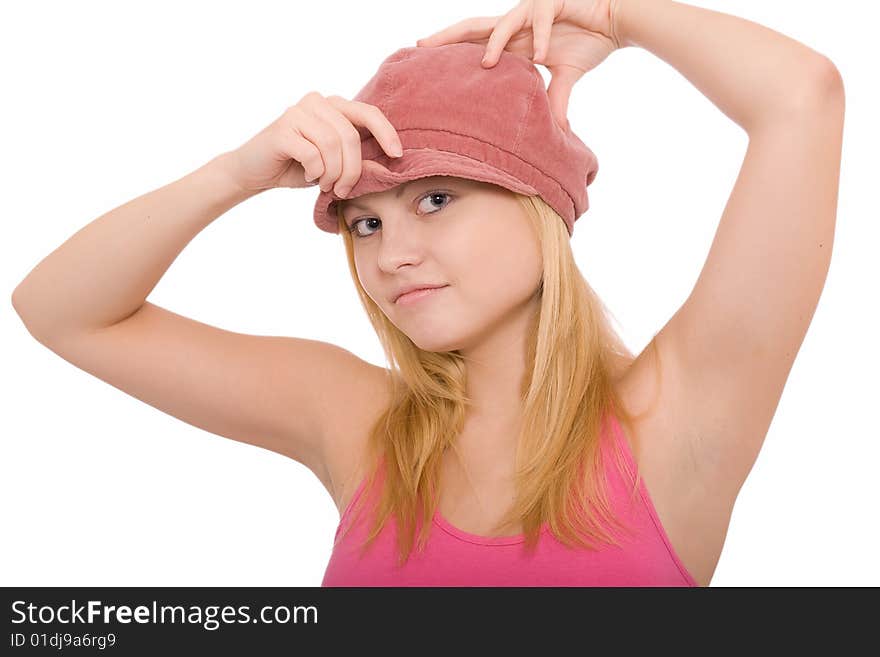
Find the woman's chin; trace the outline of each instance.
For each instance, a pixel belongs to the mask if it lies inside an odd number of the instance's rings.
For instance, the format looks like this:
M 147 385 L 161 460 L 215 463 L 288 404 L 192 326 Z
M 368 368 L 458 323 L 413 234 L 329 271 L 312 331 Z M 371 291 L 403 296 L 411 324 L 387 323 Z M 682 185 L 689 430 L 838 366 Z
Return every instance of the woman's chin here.
M 445 335 L 407 334 L 411 341 L 421 350 L 438 353 L 454 351 L 461 347 L 461 341 L 456 339 L 451 338 L 448 334 Z
M 427 342 L 423 341 L 421 342 L 413 341 L 416 346 L 421 350 L 436 353 L 444 353 L 453 351 L 459 348 L 457 345 L 448 341 L 435 341 Z

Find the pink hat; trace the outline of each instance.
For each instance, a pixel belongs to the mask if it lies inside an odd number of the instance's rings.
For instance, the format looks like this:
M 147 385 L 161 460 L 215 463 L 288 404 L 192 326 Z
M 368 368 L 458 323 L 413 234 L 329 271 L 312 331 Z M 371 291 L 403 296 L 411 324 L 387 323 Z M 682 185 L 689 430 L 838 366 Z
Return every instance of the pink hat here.
M 538 195 L 563 217 L 571 237 L 575 220 L 589 208 L 587 189 L 599 169 L 596 156 L 569 128 L 561 129 L 552 115 L 543 79 L 531 60 L 505 50 L 494 67 L 486 69 L 481 63 L 485 48 L 477 43 L 463 42 L 433 47 L 408 47 L 397 50 L 383 61 L 375 75 L 353 99 L 377 106 L 384 113 L 400 137 L 404 153 L 402 157 L 390 158 L 367 128 L 356 126 L 361 135 L 362 175 L 344 198 L 336 195 L 333 189 L 318 194 L 313 219 L 321 230 L 337 234 L 336 201 L 389 189 L 409 180 L 431 176 L 454 176 L 495 184 L 526 195 Z

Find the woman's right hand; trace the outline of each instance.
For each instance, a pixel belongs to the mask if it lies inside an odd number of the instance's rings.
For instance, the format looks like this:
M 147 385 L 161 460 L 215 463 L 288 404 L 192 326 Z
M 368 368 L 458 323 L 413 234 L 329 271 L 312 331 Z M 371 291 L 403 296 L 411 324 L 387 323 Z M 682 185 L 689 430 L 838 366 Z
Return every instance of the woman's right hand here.
M 257 192 L 277 187 L 301 188 L 317 184 L 326 192 L 335 187 L 337 195 L 344 196 L 360 178 L 362 166 L 361 137 L 355 126 L 362 126 L 371 132 L 387 154 L 393 157 L 401 156 L 401 143 L 395 129 L 381 110 L 376 106 L 335 96 L 324 97 L 312 90 L 297 103 L 289 108 L 276 120 L 240 147 L 228 153 L 232 176 L 244 190 Z

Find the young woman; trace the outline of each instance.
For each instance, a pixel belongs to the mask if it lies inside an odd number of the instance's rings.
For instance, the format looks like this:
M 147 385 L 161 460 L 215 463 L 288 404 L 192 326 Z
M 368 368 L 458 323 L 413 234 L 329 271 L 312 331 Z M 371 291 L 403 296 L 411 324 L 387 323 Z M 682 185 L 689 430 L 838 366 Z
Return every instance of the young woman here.
M 252 140 L 171 184 L 134 200 L 93 221 L 41 262 L 16 289 L 13 303 L 32 335 L 63 358 L 151 405 L 213 433 L 278 451 L 308 466 L 328 489 L 342 515 L 325 585 L 709 585 L 721 551 L 735 498 L 757 456 L 825 281 L 834 231 L 844 106 L 841 77 L 829 59 L 776 32 L 739 18 L 666 0 L 524 0 L 503 17 L 467 19 L 418 43 L 424 49 L 467 41 L 486 47 L 488 69 L 501 64 L 503 51 L 527 57 L 553 73 L 547 99 L 557 126 L 568 131 L 566 107 L 573 84 L 617 48 L 643 47 L 676 68 L 750 135 L 748 151 L 702 272 L 689 299 L 635 359 L 611 331 L 600 302 L 577 271 L 561 217 L 543 195 L 524 195 L 470 176 L 426 175 L 374 192 L 352 195 L 363 172 L 360 148 L 373 139 L 388 162 L 407 159 L 406 140 L 377 106 L 310 92 Z M 333 207 L 355 285 L 392 365 L 388 370 L 369 364 L 342 348 L 320 341 L 236 334 L 190 320 L 144 299 L 187 243 L 227 209 L 273 186 L 306 187 L 312 181 L 339 202 Z M 82 266 L 96 252 L 104 258 L 100 270 Z M 413 285 L 438 288 L 397 298 Z

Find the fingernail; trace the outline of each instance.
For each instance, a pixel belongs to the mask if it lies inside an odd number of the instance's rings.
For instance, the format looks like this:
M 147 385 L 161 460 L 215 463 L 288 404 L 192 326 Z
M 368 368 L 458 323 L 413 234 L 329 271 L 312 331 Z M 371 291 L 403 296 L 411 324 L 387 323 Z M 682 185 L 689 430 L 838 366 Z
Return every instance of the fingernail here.
M 403 155 L 403 151 L 401 146 L 397 145 L 396 145 L 392 147 L 391 151 L 393 155 L 399 157 Z

